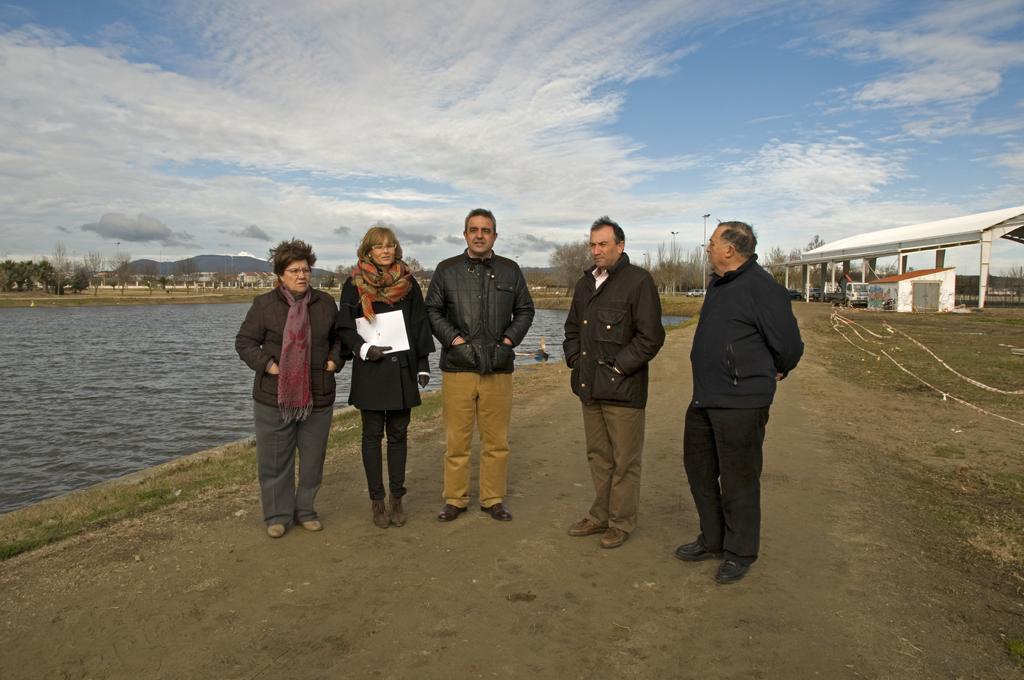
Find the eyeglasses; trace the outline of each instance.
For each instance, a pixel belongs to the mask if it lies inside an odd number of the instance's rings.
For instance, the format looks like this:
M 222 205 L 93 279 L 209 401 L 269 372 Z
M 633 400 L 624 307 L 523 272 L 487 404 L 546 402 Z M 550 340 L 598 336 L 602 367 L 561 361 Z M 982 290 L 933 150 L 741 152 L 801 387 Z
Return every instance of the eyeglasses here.
M 389 244 L 379 244 L 371 246 L 374 252 L 380 252 L 384 250 L 392 250 L 396 248 L 395 244 L 387 243 Z
M 289 269 L 285 269 L 285 273 L 295 277 L 302 275 L 308 276 L 311 272 L 311 268 L 293 268 Z

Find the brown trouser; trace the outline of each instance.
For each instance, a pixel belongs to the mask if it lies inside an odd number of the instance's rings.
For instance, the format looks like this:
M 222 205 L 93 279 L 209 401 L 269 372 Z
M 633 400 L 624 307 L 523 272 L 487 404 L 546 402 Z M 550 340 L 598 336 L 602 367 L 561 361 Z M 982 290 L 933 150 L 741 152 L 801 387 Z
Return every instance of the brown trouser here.
M 594 402 L 582 406 L 587 448 L 587 456 L 593 479 L 596 496 L 589 513 L 589 520 L 597 525 L 615 527 L 628 533 L 633 531 L 637 523 L 639 499 L 641 465 L 645 427 L 645 409 L 628 408 L 600 402 Z
M 501 502 L 506 492 L 507 457 L 509 452 L 507 434 L 512 404 L 512 374 L 492 374 L 482 375 L 470 372 L 442 372 L 442 412 L 447 445 L 444 461 L 444 498 L 446 503 L 459 507 L 467 507 L 469 501 L 470 459 L 474 422 L 479 430 L 481 442 L 479 469 L 479 503 L 485 508 Z

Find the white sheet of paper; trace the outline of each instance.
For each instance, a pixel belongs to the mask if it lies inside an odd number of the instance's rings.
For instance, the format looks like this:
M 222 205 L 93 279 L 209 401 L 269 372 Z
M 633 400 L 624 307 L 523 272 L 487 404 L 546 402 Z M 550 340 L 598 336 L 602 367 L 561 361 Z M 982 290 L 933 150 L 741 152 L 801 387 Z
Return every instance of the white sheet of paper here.
M 368 322 L 362 317 L 356 318 L 356 329 L 360 336 L 368 343 L 379 347 L 390 346 L 392 349 L 384 353 L 391 353 L 410 349 L 402 310 L 377 314 L 373 322 Z

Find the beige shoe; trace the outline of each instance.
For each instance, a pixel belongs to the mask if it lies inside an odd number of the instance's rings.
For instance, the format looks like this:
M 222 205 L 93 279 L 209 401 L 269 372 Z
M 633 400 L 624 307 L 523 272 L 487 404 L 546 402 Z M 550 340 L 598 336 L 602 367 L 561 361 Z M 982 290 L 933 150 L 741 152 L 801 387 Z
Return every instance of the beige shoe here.
M 384 499 L 372 500 L 372 514 L 374 524 L 379 528 L 388 528 L 390 524 L 390 517 L 385 505 Z
M 317 532 L 323 529 L 321 522 L 317 520 L 310 521 L 306 521 L 301 523 L 301 525 L 305 530 L 313 532 Z
M 282 537 L 285 533 L 286 529 L 284 525 L 281 524 L 269 525 L 267 529 L 267 534 L 272 538 L 278 538 Z
M 568 535 L 578 537 L 604 532 L 609 528 L 606 526 L 600 526 L 593 523 L 587 517 L 569 526 Z
M 609 527 L 600 541 L 600 546 L 603 548 L 616 548 L 623 544 L 628 538 L 629 534 L 615 527 Z
M 406 520 L 406 515 L 405 515 L 401 497 L 396 498 L 392 496 L 390 502 L 390 524 L 399 527 L 403 526 Z

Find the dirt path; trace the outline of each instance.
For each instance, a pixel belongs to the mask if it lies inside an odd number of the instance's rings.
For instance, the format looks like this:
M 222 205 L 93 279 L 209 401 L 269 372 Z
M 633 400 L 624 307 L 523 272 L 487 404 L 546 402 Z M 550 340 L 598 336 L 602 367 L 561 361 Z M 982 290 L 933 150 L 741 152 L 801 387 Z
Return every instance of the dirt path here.
M 762 556 L 742 583 L 723 588 L 712 581 L 716 563 L 682 564 L 671 552 L 699 532 L 681 460 L 682 415 L 691 390 L 688 357 L 693 328 L 672 332 L 653 370 L 639 528 L 620 550 L 599 550 L 598 537 L 569 538 L 565 528 L 584 514 L 593 494 L 583 452 L 582 418 L 564 367 L 547 367 L 517 380 L 507 503 L 516 521 L 500 524 L 474 509 L 448 525 L 439 523 L 443 442 L 438 421 L 415 432 L 410 450 L 406 527 L 381 531 L 372 527 L 361 465 L 354 452 L 331 459 L 318 505 L 326 529 L 317 535 L 294 529 L 278 541 L 264 537 L 255 484 L 180 506 L 0 563 L 0 674 L 2 678 L 801 678 L 1016 678 L 1022 675 L 998 640 L 1000 621 L 1013 619 L 1018 603 L 998 584 L 965 580 L 955 555 L 906 500 L 898 463 L 880 452 L 832 452 L 844 428 L 823 407 L 832 382 L 813 348 L 780 391 L 768 425 L 763 492 L 764 518 Z

